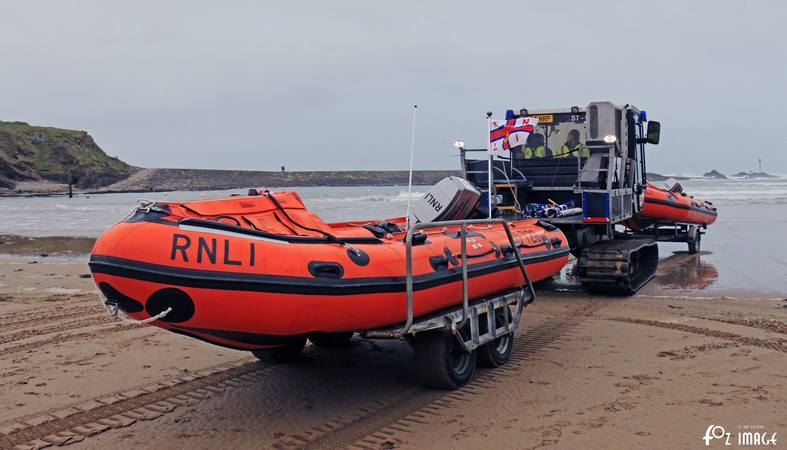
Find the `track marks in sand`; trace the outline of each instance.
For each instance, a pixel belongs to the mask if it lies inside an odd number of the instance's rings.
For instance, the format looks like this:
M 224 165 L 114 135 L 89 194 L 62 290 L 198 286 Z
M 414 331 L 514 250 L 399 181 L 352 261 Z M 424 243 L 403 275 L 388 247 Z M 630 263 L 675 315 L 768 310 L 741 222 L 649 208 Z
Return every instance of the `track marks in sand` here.
M 783 334 L 787 334 L 787 323 L 781 322 L 776 320 L 762 319 L 735 319 L 721 318 L 699 317 L 698 318 L 726 323 L 760 329 L 767 331 L 779 333 Z
M 44 414 L 0 427 L 0 448 L 42 448 L 53 445 L 65 445 L 83 440 L 84 438 L 112 428 L 126 427 L 140 420 L 152 420 L 181 406 L 192 405 L 209 397 L 214 393 L 249 383 L 258 383 L 266 368 L 262 363 L 249 361 L 245 359 L 233 363 L 160 382 L 140 388 L 96 399 L 59 411 Z
M 444 411 L 461 402 L 471 402 L 475 396 L 482 395 L 484 390 L 494 387 L 498 381 L 513 375 L 534 356 L 554 348 L 561 339 L 573 333 L 578 326 L 606 304 L 596 301 L 581 305 L 568 312 L 547 320 L 517 336 L 511 359 L 506 365 L 494 369 L 480 371 L 473 380 L 461 388 L 449 392 L 415 388 L 409 393 L 405 393 L 380 401 L 379 408 L 359 410 L 346 421 L 329 421 L 322 425 L 298 434 L 283 436 L 273 447 L 279 449 L 297 449 L 354 448 L 370 449 L 391 448 L 401 445 L 408 428 L 414 424 L 430 423 Z
M 245 359 L 237 362 L 175 378 L 136 389 L 131 388 L 58 411 L 46 411 L 20 419 L 13 423 L 0 425 L 0 448 L 40 448 L 53 445 L 67 445 L 109 429 L 125 427 L 139 421 L 155 419 L 182 406 L 192 405 L 213 395 L 237 387 L 260 383 L 280 370 L 286 370 L 288 366 L 271 366 Z M 579 306 L 573 310 L 546 321 L 518 336 L 512 360 L 498 369 L 481 371 L 475 379 L 458 391 L 448 392 L 423 389 L 417 386 L 377 401 L 375 406 L 360 410 L 346 422 L 328 421 L 318 427 L 295 434 L 282 436 L 273 447 L 280 448 L 370 447 L 377 448 L 394 445 L 401 441 L 399 433 L 405 433 L 412 424 L 427 423 L 458 402 L 470 401 L 485 390 L 494 386 L 496 381 L 513 373 L 532 356 L 554 347 L 560 339 L 567 335 L 601 306 L 593 303 Z M 54 343 L 118 332 L 135 327 L 122 324 L 112 328 L 61 336 L 30 344 Z M 306 351 L 315 354 L 328 351 L 310 346 Z M 20 352 L 24 345 L 12 348 Z
M 60 334 L 50 338 L 25 343 L 2 349 L 0 349 L 0 357 L 19 352 L 37 349 L 43 347 L 76 340 L 84 340 L 91 339 L 133 329 L 139 329 L 140 326 L 133 324 L 120 324 L 107 328 L 85 332 L 65 334 Z
M 726 342 L 722 343 L 710 343 L 694 346 L 685 347 L 681 349 L 673 351 L 662 351 L 657 354 L 658 357 L 667 357 L 673 360 L 679 360 L 694 359 L 699 355 L 710 351 L 726 349 L 732 347 L 737 347 L 739 344 L 732 342 Z
M 70 322 L 63 323 L 47 327 L 33 328 L 29 328 L 16 333 L 0 336 L 0 345 L 20 340 L 69 330 L 110 323 L 118 320 L 106 314 L 97 316 L 86 318 Z M 0 354 L 3 352 L 0 349 Z
M 783 340 L 769 340 L 745 336 L 729 332 L 704 327 L 700 327 L 677 323 L 665 322 L 654 320 L 628 318 L 623 317 L 608 319 L 615 321 L 655 327 L 680 331 L 724 339 L 741 344 L 755 346 L 771 350 L 787 353 L 787 341 Z
M 104 312 L 103 308 L 96 302 L 92 302 L 92 304 L 79 306 L 70 306 L 72 305 L 37 309 L 30 311 L 23 311 L 7 314 L 0 316 L 0 329 L 4 331 L 30 326 L 37 326 L 41 324 L 53 321 L 71 319 Z

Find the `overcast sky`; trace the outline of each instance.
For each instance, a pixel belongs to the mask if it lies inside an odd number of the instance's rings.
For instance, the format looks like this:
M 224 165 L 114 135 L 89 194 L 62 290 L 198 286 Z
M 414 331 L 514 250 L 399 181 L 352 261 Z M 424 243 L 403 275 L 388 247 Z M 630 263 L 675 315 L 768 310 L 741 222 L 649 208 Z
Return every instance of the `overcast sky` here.
M 635 104 L 662 123 L 662 144 L 650 148 L 649 171 L 695 174 L 714 168 L 727 172 L 755 168 L 760 155 L 768 171 L 787 174 L 787 96 L 784 85 L 787 75 L 787 1 L 680 1 L 398 2 L 130 1 L 0 1 L 0 120 L 87 130 L 108 153 L 139 166 L 277 170 L 282 163 L 290 170 L 365 169 L 407 169 L 412 104 L 419 104 L 416 168 L 458 168 L 452 142 L 461 136 L 472 146 L 483 145 L 487 109 L 502 117 L 505 109 L 565 107 L 601 100 Z

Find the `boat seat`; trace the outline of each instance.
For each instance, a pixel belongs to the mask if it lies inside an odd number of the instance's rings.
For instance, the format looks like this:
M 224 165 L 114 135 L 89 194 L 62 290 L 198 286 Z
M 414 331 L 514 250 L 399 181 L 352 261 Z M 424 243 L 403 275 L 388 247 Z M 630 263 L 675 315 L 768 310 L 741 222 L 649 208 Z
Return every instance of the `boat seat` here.
M 522 159 L 514 159 L 513 163 L 514 168 L 522 172 L 527 179 L 531 181 L 533 186 L 543 187 L 566 186 L 574 186 L 577 182 L 579 171 L 578 167 L 584 166 L 588 158 L 578 158 L 574 156 L 567 157 L 557 157 Z

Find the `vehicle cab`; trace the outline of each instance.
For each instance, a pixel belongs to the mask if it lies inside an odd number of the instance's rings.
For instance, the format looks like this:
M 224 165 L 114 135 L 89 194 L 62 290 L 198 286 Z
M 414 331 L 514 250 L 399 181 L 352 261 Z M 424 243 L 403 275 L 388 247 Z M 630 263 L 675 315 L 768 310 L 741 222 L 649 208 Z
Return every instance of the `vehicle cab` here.
M 493 160 L 492 206 L 502 215 L 518 215 L 525 212 L 526 205 L 559 204 L 581 208 L 582 213 L 569 216 L 544 218 L 554 223 L 614 224 L 631 217 L 641 208 L 643 187 L 646 179 L 644 143 L 658 143 L 660 123 L 651 121 L 645 134 L 646 113 L 631 105 L 619 106 L 607 101 L 590 103 L 585 109 L 576 106 L 565 109 L 507 111 L 506 120 L 527 117 L 539 119 L 524 144 L 513 147 Z M 488 163 L 484 149 L 460 149 L 465 178 L 484 190 L 488 189 Z M 472 152 L 477 152 L 474 159 L 470 158 Z

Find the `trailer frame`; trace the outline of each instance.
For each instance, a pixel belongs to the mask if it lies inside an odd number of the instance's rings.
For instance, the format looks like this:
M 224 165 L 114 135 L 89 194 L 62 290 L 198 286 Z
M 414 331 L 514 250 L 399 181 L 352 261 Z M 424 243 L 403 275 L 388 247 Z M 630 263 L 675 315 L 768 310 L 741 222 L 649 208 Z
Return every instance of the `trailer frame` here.
M 520 323 L 525 307 L 535 301 L 535 292 L 526 267 L 507 221 L 499 218 L 416 223 L 410 226 L 405 237 L 406 251 L 406 322 L 389 327 L 360 331 L 362 337 L 370 339 L 394 339 L 405 338 L 414 345 L 416 356 L 416 373 L 421 383 L 433 388 L 452 389 L 462 385 L 472 377 L 476 358 L 475 352 L 484 350 L 481 362 L 493 366 L 504 364 L 510 356 L 514 334 Z M 459 226 L 459 236 L 461 240 L 462 304 L 415 318 L 415 308 L 412 255 L 413 237 L 418 230 L 437 226 L 448 227 Z M 523 284 L 516 288 L 476 299 L 470 299 L 467 266 L 467 226 L 501 224 L 504 229 L 516 260 L 523 277 Z M 435 359 L 452 357 L 452 350 L 455 346 L 470 359 L 470 367 L 464 363 L 462 373 L 452 372 L 451 361 L 436 361 Z M 451 333 L 452 339 L 444 339 L 446 333 Z

